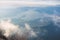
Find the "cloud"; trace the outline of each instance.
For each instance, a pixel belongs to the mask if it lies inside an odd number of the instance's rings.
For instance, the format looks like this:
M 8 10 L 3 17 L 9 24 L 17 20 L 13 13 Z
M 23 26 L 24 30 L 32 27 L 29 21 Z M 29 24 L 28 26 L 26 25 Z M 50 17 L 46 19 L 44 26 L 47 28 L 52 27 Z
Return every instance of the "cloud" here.
M 0 20 L 0 31 L 4 32 L 3 33 L 2 35 L 3 35 L 9 39 L 14 39 L 15 40 L 15 38 L 20 40 L 22 38 L 26 39 L 30 37 L 36 37 L 37 36 L 35 32 L 34 32 L 30 26 L 30 24 L 29 26 L 26 22 L 25 25 L 26 26 L 22 28 L 18 25 L 16 25 L 11 22 L 13 20 L 9 19 L 2 19 L 4 20 Z
M 17 13 L 15 12 L 16 8 L 19 8 L 19 7 L 47 7 L 47 6 L 57 6 L 57 5 L 60 5 L 60 2 L 57 1 L 39 1 L 39 2 L 34 2 L 34 1 L 33 2 L 32 1 L 29 2 L 29 1 L 0 1 L 0 18 L 14 18 L 16 16 L 15 14 Z M 14 12 L 15 12 L 15 13 Z M 14 17 L 13 16 L 14 16 Z
M 27 22 L 34 20 L 36 20 L 38 23 L 34 23 L 35 25 L 39 25 L 37 24 L 39 23 L 40 28 L 41 26 L 45 26 L 49 24 L 50 22 L 48 21 L 52 21 L 55 25 L 59 26 L 60 24 L 59 25 L 60 20 L 59 22 L 60 18 L 60 15 L 59 17 L 57 13 L 57 16 L 54 12 L 54 14 L 42 13 L 41 13 L 34 11 L 36 9 L 32 10 L 29 10 L 20 14 L 17 15 L 17 16 L 20 20 L 24 20 L 22 21 L 24 22 L 28 21 Z M 35 19 L 40 19 L 38 21 Z M 28 27 L 27 27 L 28 29 L 30 28 Z M 21 15 L 21 16 L 20 17 L 20 15 Z
M 60 1 L 58 0 L 0 0 L 1 1 Z
M 30 24 L 29 26 L 26 22 L 25 25 L 26 30 L 28 30 L 31 37 L 37 37 L 36 31 L 35 33 L 32 28 L 30 26 Z
M 0 25 L 0 29 L 4 30 L 5 31 L 4 35 L 7 37 L 14 33 L 15 31 L 16 33 L 18 29 L 19 31 L 19 27 L 18 26 L 11 23 L 11 20 L 1 20 Z M 21 31 L 21 30 L 20 29 L 20 31 Z
M 15 7 L 28 6 L 32 7 L 35 6 L 51 6 L 60 5 L 60 2 L 56 1 L 43 1 L 35 2 L 23 1 L 0 1 L 0 7 L 14 7 L 15 9 Z
M 47 18 L 46 22 L 47 21 L 49 21 L 49 20 L 53 22 L 56 26 L 60 27 L 60 17 L 57 15 L 51 14 L 53 15 L 46 14 L 48 15 L 45 14 L 43 18 L 43 24 L 44 22 L 44 17 L 46 19 Z

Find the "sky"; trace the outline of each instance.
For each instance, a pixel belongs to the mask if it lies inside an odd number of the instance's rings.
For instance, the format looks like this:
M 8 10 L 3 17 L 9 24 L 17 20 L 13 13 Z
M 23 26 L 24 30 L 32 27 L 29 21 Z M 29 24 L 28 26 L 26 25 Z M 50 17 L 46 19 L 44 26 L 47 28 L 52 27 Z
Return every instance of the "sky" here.
M 15 22 L 17 21 L 17 22 L 20 22 L 21 20 L 20 19 L 22 19 L 22 21 L 32 21 L 32 20 L 39 19 L 38 23 L 37 22 L 35 26 L 37 25 L 38 26 L 40 27 L 40 26 L 44 26 L 49 23 L 48 22 L 50 20 L 49 18 L 51 18 L 52 21 L 53 21 L 54 24 L 57 25 L 58 27 L 60 27 L 60 24 L 58 22 L 60 22 L 60 16 L 57 15 L 57 13 L 60 14 L 60 9 L 59 9 L 60 8 L 60 0 L 0 0 L 0 19 L 4 19 L 5 18 L 8 19 L 12 21 L 12 18 L 15 18 L 14 20 L 16 20 Z M 1 25 L 4 27 L 7 26 L 7 24 L 9 24 L 8 27 L 10 27 L 10 25 L 14 26 L 13 23 L 12 24 L 10 22 L 7 22 L 8 20 L 6 22 L 2 22 Z M 31 29 L 29 27 L 26 27 L 26 28 Z M 19 21 L 16 20 L 17 17 Z M 34 32 L 31 33 L 34 34 Z M 51 16 L 50 14 L 52 14 Z M 48 21 L 47 19 L 49 19 Z M 37 24 L 39 24 L 39 25 L 37 25 Z M 5 21 L 5 20 L 2 20 Z M 31 23 L 34 24 L 34 23 Z M 53 12 L 51 13 L 51 12 Z M 52 10 L 52 11 L 51 11 Z M 41 11 L 41 12 L 40 12 Z M 58 12 L 59 11 L 59 12 Z M 49 13 L 50 13 L 50 14 Z M 46 18 L 46 19 L 45 18 Z M 45 20 L 44 19 L 45 19 Z M 35 22 L 36 22 L 36 21 Z M 6 22 L 7 22 L 7 23 Z M 5 24 L 6 24 L 6 25 Z M 28 26 L 28 25 L 27 25 Z M 5 30 L 6 30 L 6 29 Z M 30 31 L 30 30 L 29 30 Z
M 9 17 L 13 17 L 14 16 L 12 15 L 17 16 L 15 15 L 16 14 L 18 13 L 16 13 L 14 14 L 15 11 L 17 10 L 18 12 L 18 8 L 25 7 L 43 7 L 52 6 L 56 6 L 60 5 L 60 1 L 51 1 L 53 0 L 49 1 L 32 1 L 24 0 L 26 1 L 22 0 L 24 1 L 0 1 L 0 18 L 11 16 Z M 20 14 L 20 11 L 19 13 L 17 14 Z M 22 12 L 23 12 L 23 11 L 22 10 Z
M 60 1 L 60 0 L 0 0 L 1 1 Z
M 60 5 L 60 1 L 37 1 L 39 2 L 31 1 L 0 1 L 0 6 L 20 6 L 25 5 L 30 6 L 41 5 L 45 5 L 43 6 L 48 5 L 52 5 L 52 6 L 56 5 Z

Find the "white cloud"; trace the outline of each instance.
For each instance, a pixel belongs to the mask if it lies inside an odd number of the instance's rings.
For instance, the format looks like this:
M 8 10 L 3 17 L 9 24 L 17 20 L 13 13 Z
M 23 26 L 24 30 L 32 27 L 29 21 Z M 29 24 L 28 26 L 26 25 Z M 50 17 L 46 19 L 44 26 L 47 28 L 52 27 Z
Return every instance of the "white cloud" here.
M 15 7 L 28 6 L 32 7 L 35 6 L 53 6 L 60 5 L 60 2 L 56 1 L 58 2 L 54 1 L 43 1 L 35 2 L 23 1 L 0 1 L 0 7 L 4 8 L 2 7 L 6 8 L 4 7 Z
M 38 13 L 38 12 L 31 10 L 29 10 L 21 14 L 16 15 L 20 18 L 20 21 L 22 19 L 24 21 L 31 21 L 36 19 L 40 19 L 39 24 L 40 28 L 42 25 L 42 27 L 48 25 L 49 23 L 49 21 L 53 21 L 54 24 L 58 26 L 60 26 L 60 16 L 59 16 L 55 14 L 42 13 Z M 26 28 L 31 29 L 29 27 Z M 22 16 L 19 16 L 20 15 Z M 37 24 L 37 23 L 36 22 L 36 24 Z
M 14 33 L 15 31 L 16 33 L 19 29 L 19 27 L 18 26 L 11 23 L 11 20 L 1 20 L 0 25 L 0 29 L 5 31 L 4 35 L 7 37 Z M 20 29 L 20 31 L 21 31 L 21 30 Z
M 51 14 L 42 14 L 44 15 L 40 17 L 42 17 L 42 24 L 43 22 L 42 26 L 44 26 L 46 24 L 47 26 L 49 22 L 48 21 L 51 20 L 56 26 L 60 27 L 60 16 L 53 14 L 49 15 Z M 44 17 L 46 19 L 47 17 L 48 20 L 47 19 L 45 24 L 44 24 L 45 20 L 44 21 Z
M 30 37 L 37 37 L 36 31 L 35 33 L 32 28 L 30 26 L 30 24 L 29 26 L 26 22 L 25 25 L 25 29 L 28 30 Z
M 60 17 L 57 15 L 53 14 L 49 15 L 51 14 L 44 14 L 43 18 L 43 22 L 44 24 L 44 18 L 47 17 L 50 19 L 46 20 L 47 21 L 51 20 L 56 26 L 60 27 Z M 47 22 L 47 24 L 48 24 L 48 23 Z M 43 26 L 44 26 L 45 25 L 43 25 Z
M 29 25 L 25 23 L 25 27 L 27 30 L 31 30 L 30 26 Z
M 11 22 L 13 20 L 9 19 L 2 19 L 4 20 L 0 20 L 0 30 L 3 31 L 3 35 L 7 37 L 12 36 L 15 34 L 19 35 L 18 37 L 22 37 L 22 36 L 26 38 L 29 37 L 36 36 L 36 34 L 31 28 L 28 24 L 25 24 L 25 28 L 22 29 L 19 25 L 16 25 Z M 15 35 L 15 36 L 16 36 L 17 35 Z
M 0 0 L 1 1 L 60 1 L 58 0 Z
M 13 14 L 13 11 L 15 10 L 15 8 L 18 8 L 18 7 L 24 7 L 24 6 L 27 6 L 27 7 L 39 7 L 40 6 L 40 7 L 46 7 L 46 6 L 56 6 L 56 5 L 60 5 L 60 2 L 56 2 L 56 1 L 40 1 L 40 2 L 32 2 L 32 1 L 29 2 L 29 1 L 0 1 L 0 18 L 3 18 L 4 17 L 4 18 L 6 17 L 7 18 L 11 17 L 12 18 L 12 16 L 14 16 L 14 15 L 10 15 Z M 14 18 L 14 17 L 13 18 Z

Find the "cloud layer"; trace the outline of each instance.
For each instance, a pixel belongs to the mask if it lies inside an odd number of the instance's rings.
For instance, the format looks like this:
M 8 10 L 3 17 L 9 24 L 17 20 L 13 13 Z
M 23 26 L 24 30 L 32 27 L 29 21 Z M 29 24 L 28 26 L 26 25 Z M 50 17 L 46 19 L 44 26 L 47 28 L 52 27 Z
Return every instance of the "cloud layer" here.
M 0 0 L 1 1 L 60 1 L 60 0 Z
M 13 7 L 26 6 L 41 6 L 39 5 L 45 6 L 49 6 L 50 5 L 51 6 L 60 5 L 60 2 L 56 1 L 43 1 L 35 2 L 23 1 L 0 1 L 0 6 L 8 6 L 6 7 L 10 6 L 8 7 Z
M 22 28 L 18 25 L 13 24 L 11 21 L 11 19 L 3 19 L 5 20 L 0 20 L 0 31 L 4 32 L 1 34 L 3 35 L 9 39 L 10 40 L 14 39 L 12 40 L 19 39 L 17 40 L 23 39 L 24 39 L 24 40 L 29 38 L 30 37 L 36 37 L 37 35 L 36 34 L 32 29 L 27 23 L 25 23 L 25 27 L 22 27 Z M 13 37 L 12 38 L 12 36 L 13 36 Z

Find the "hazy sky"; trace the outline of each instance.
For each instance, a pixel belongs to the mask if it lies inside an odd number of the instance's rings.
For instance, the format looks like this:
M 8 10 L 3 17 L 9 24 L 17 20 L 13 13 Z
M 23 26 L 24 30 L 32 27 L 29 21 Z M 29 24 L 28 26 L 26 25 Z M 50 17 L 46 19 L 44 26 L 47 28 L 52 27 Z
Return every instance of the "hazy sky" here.
M 3 1 L 60 1 L 60 0 L 0 0 Z
M 24 0 L 26 1 L 0 1 L 0 17 L 4 17 L 7 16 L 8 18 L 8 16 L 12 17 L 14 15 L 15 17 L 15 13 L 14 13 L 16 10 L 18 8 L 27 6 L 28 7 L 37 7 L 35 6 L 39 7 L 43 7 L 50 6 L 55 6 L 60 5 L 60 2 L 58 1 L 51 1 L 53 0 L 49 1 L 34 1 L 30 0 L 32 1 Z M 18 9 L 17 11 L 19 11 Z M 17 14 L 17 13 L 16 12 L 16 14 Z M 19 14 L 20 14 L 20 13 L 19 12 Z
M 14 7 L 12 6 L 16 7 L 24 5 L 25 6 L 39 6 L 40 5 L 45 6 L 49 5 L 47 6 L 51 5 L 50 6 L 60 5 L 60 1 L 41 1 L 37 2 L 31 1 L 32 2 L 28 1 L 0 1 L 0 7 L 3 7 L 8 6 L 6 7 L 10 6 L 8 7 Z

